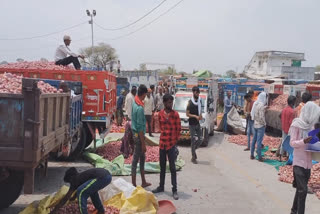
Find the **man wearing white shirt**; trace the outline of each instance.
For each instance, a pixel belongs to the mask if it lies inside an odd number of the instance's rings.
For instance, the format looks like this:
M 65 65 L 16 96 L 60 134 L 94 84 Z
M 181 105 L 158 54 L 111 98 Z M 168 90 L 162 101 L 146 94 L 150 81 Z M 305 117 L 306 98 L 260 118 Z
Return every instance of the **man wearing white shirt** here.
M 75 69 L 80 70 L 81 68 L 80 61 L 79 63 L 78 57 L 84 59 L 84 56 L 82 55 L 78 55 L 72 52 L 68 46 L 70 46 L 71 42 L 71 37 L 66 35 L 63 37 L 64 43 L 64 45 L 60 45 L 56 50 L 55 57 L 55 64 L 57 65 L 61 65 L 65 66 L 71 64 L 69 63 L 73 63 Z
M 128 93 L 125 99 L 125 111 L 129 120 L 131 120 L 132 107 L 135 97 L 137 90 L 136 86 L 132 86 L 131 93 Z
M 151 96 L 152 90 L 150 89 L 148 89 L 148 92 L 146 98 L 145 96 L 144 105 L 144 111 L 148 126 L 148 130 L 150 138 L 151 137 L 153 137 L 152 132 L 151 124 L 152 120 L 152 114 L 155 108 L 153 97 Z

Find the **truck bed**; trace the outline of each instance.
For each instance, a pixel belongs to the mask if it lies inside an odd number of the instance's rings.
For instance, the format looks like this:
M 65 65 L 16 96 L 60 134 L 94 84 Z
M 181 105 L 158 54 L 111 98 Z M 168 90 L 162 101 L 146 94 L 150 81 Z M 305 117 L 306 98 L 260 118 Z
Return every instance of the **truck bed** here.
M 69 129 L 70 93 L 52 94 L 41 94 L 40 89 L 37 88 L 37 80 L 31 79 L 23 79 L 22 84 L 22 94 L 0 94 L 0 167 L 5 167 L 23 170 L 25 173 L 24 193 L 33 193 L 34 170 L 42 160 L 46 159 L 49 153 L 59 148 L 64 142 L 68 140 Z

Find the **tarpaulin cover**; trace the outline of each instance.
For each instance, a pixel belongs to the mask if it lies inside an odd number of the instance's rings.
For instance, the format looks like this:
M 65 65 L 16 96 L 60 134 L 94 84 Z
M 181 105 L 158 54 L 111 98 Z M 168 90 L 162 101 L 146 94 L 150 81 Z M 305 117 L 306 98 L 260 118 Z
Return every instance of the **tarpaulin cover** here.
M 123 155 L 120 155 L 113 160 L 109 161 L 105 159 L 101 156 L 94 153 L 93 149 L 93 145 L 91 145 L 87 150 L 87 151 L 83 153 L 84 158 L 87 160 L 97 168 L 104 168 L 108 170 L 112 175 L 122 175 L 124 176 L 131 175 L 131 164 L 124 164 L 125 160 Z M 145 165 L 145 172 L 150 173 L 160 173 L 160 167 L 159 162 L 146 162 Z M 176 167 L 177 171 L 181 170 L 184 165 L 185 165 L 185 161 L 179 156 L 177 159 L 176 163 Z M 110 142 L 112 142 L 117 140 L 119 139 L 110 138 L 106 138 L 104 143 L 102 143 L 102 140 L 98 140 L 97 143 L 97 148 L 98 148 Z M 158 145 L 157 141 L 153 138 L 148 138 L 145 142 L 149 144 L 147 145 L 153 146 Z M 167 172 L 169 172 L 169 165 L 167 162 Z M 136 171 L 139 172 L 139 166 Z

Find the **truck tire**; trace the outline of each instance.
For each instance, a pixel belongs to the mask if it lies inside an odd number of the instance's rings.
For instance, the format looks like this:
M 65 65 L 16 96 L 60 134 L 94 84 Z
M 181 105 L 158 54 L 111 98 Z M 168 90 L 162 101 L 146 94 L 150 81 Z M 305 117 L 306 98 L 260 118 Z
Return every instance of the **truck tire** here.
M 17 171 L 9 170 L 10 175 L 9 176 L 9 177 L 4 180 L 0 182 L 0 190 L 1 188 L 0 195 L 0 199 L 1 197 L 0 204 L 0 210 L 8 207 L 15 202 L 18 197 L 19 197 L 23 187 L 24 181 L 24 172 L 22 171 Z
M 202 147 L 207 147 L 208 145 L 209 140 L 209 136 L 208 129 L 207 128 L 203 128 L 202 130 L 203 136 L 203 140 L 201 146 Z
M 79 137 L 72 140 L 77 141 L 79 142 L 75 145 L 75 147 L 72 152 L 71 150 L 69 157 L 64 157 L 62 156 L 58 158 L 57 159 L 61 161 L 73 161 L 79 157 L 81 155 L 85 148 L 86 142 L 86 133 L 84 129 L 82 128 L 80 132 L 80 140 Z

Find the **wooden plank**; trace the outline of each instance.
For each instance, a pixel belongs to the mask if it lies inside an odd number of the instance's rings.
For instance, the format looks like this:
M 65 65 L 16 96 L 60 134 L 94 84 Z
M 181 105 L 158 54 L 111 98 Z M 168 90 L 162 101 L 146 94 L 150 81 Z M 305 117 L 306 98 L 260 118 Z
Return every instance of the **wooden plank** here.
M 24 193 L 27 194 L 32 194 L 34 191 L 34 185 L 35 169 L 33 168 L 27 168 L 29 169 L 25 169 L 24 174 Z
M 44 101 L 44 106 L 43 121 L 43 134 L 42 136 L 44 137 L 48 135 L 48 120 L 47 116 L 48 112 L 48 98 L 45 98 Z
M 35 116 L 34 107 L 36 92 L 37 90 L 40 94 L 40 90 L 37 88 L 36 81 L 31 79 L 23 79 L 22 82 L 22 91 L 24 98 L 24 151 L 24 161 L 32 161 L 33 159 L 32 153 L 33 141 L 34 124 L 28 121 L 35 121 Z
M 54 108 L 53 103 L 54 105 L 54 101 L 53 99 L 55 98 L 48 98 L 48 109 L 46 117 L 47 117 L 47 132 L 48 134 L 52 132 L 53 130 L 54 132 L 53 125 L 53 116 Z
M 59 124 L 59 120 L 60 104 L 60 100 L 59 98 L 55 98 L 55 118 L 54 116 L 55 124 L 55 130 L 59 128 L 60 127 Z
M 24 154 L 24 149 L 22 148 L 18 148 L 4 147 L 0 147 L 0 153 L 1 161 L 18 161 L 23 160 Z
M 44 135 L 44 111 L 45 103 L 45 99 L 41 98 L 40 101 L 40 105 L 39 103 L 40 107 L 39 109 L 40 119 L 39 135 L 39 138 L 42 138 Z

